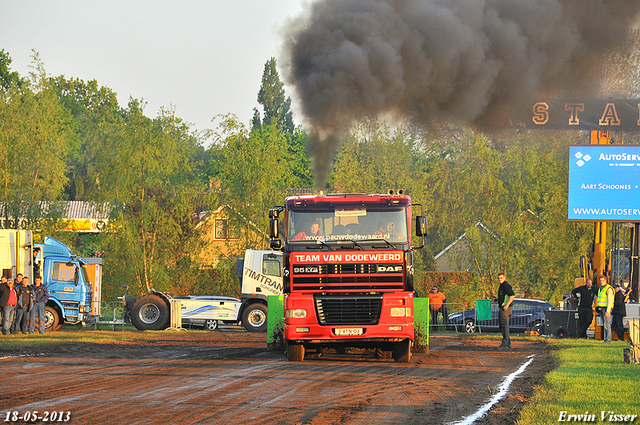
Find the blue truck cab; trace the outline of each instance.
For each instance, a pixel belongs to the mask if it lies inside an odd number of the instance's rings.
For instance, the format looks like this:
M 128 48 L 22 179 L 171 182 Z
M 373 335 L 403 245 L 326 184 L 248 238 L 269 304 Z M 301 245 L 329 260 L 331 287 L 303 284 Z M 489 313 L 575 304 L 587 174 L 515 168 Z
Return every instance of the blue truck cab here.
M 42 276 L 44 285 L 48 288 L 50 296 L 46 306 L 46 318 L 45 329 L 50 330 L 56 330 L 64 323 L 76 324 L 85 323 L 100 315 L 101 268 L 102 264 L 102 259 L 84 259 L 74 254 L 65 244 L 46 235 L 43 244 L 34 244 L 34 277 L 38 275 Z

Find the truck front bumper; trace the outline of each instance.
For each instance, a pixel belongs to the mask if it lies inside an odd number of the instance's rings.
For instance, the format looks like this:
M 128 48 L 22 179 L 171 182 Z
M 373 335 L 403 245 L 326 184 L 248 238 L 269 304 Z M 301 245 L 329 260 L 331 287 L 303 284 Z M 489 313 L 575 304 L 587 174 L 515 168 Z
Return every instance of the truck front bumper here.
M 285 339 L 289 341 L 312 342 L 358 342 L 377 341 L 396 342 L 408 339 L 414 340 L 413 296 L 405 293 L 384 293 L 382 300 L 382 305 L 377 323 L 358 324 L 348 323 L 340 323 L 320 324 L 315 306 L 313 295 L 289 294 L 285 299 L 285 318 L 284 331 Z

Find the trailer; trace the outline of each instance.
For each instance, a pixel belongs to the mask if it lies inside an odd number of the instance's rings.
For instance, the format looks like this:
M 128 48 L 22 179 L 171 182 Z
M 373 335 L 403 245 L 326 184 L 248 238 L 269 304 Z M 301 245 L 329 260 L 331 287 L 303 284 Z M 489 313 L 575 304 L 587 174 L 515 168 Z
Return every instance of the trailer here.
M 177 321 L 175 315 L 180 314 L 180 326 L 184 328 L 197 327 L 212 331 L 217 329 L 220 323 L 235 324 L 240 320 L 240 314 L 241 300 L 232 297 L 209 295 L 187 295 L 173 297 L 167 294 L 155 291 L 138 298 L 132 298 L 128 296 L 128 286 L 122 298 L 124 307 L 124 323 L 131 323 L 139 330 L 163 330 L 172 326 L 172 306 L 179 304 L 179 313 L 175 312 L 173 322 Z
M 156 290 L 139 298 L 128 298 L 128 291 L 122 299 L 125 307 L 125 322 L 130 321 L 138 330 L 162 330 L 171 326 L 171 300 L 180 300 L 181 306 L 182 328 L 200 327 L 214 331 L 220 323 L 241 323 L 248 332 L 267 332 L 267 300 L 269 295 L 283 295 L 283 283 L 282 252 L 266 250 L 246 250 L 244 256 L 238 260 L 237 267 L 241 290 L 241 300 L 231 297 L 211 295 L 188 295 L 174 297 Z

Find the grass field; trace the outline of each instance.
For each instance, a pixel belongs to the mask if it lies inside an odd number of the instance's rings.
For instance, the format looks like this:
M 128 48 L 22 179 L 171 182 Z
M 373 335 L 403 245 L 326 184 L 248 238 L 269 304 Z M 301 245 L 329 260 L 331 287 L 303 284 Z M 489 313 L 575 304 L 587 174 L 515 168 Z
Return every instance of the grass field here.
M 549 343 L 555 345 L 559 366 L 548 374 L 543 384 L 537 388 L 531 402 L 521 411 L 518 425 L 549 424 L 561 422 L 596 423 L 604 422 L 631 423 L 640 423 L 640 365 L 623 363 L 623 349 L 629 347 L 629 342 L 615 341 L 610 344 L 604 344 L 601 340 L 550 339 Z M 620 416 L 611 418 L 611 414 Z

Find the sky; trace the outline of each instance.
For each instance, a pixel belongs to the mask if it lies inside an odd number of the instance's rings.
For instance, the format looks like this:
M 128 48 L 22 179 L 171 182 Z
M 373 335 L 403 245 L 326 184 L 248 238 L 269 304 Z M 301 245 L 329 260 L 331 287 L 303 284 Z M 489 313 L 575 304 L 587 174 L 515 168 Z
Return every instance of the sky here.
M 63 75 L 67 78 L 79 78 L 85 81 L 96 80 L 100 86 L 106 86 L 116 93 L 121 106 L 126 107 L 129 97 L 146 101 L 145 115 L 156 118 L 160 107 L 175 108 L 175 114 L 199 130 L 216 127 L 216 122 L 210 122 L 216 115 L 232 113 L 249 126 L 254 107 L 259 107 L 257 98 L 265 62 L 272 57 L 279 58 L 283 39 L 281 32 L 289 20 L 303 12 L 304 0 L 58 0 L 0 0 L 0 47 L 12 57 L 11 69 L 23 76 L 28 75 L 34 49 L 38 53 L 47 73 L 52 76 Z M 292 97 L 292 90 L 285 87 L 287 96 Z M 301 124 L 296 120 L 294 99 L 294 122 Z

